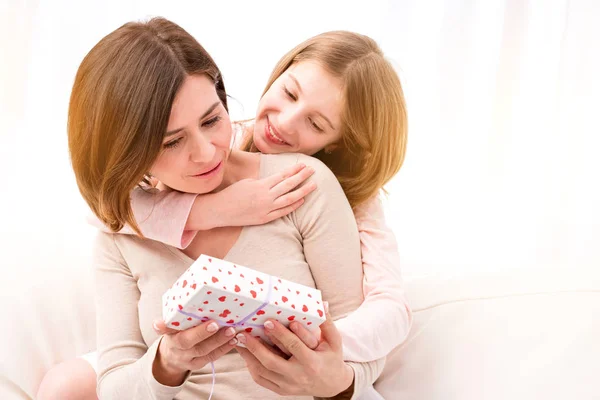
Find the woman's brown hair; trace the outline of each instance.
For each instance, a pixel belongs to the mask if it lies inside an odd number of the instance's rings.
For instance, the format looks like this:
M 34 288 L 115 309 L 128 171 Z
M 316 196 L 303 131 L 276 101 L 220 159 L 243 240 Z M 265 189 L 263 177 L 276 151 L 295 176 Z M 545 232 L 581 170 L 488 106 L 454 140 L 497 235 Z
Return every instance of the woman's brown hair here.
M 347 31 L 332 31 L 315 36 L 298 45 L 280 59 L 273 71 L 264 90 L 263 95 L 267 92 L 275 80 L 287 70 L 292 64 L 304 61 L 315 61 L 335 77 L 341 80 L 343 88 L 343 104 L 341 138 L 336 149 L 330 154 L 323 150 L 313 155 L 328 166 L 337 177 L 351 205 L 355 207 L 373 197 L 399 170 L 404 160 L 407 140 L 407 119 L 405 101 L 399 77 L 392 66 L 385 58 L 381 50 L 375 41 L 367 36 Z M 243 148 L 248 151 L 256 151 L 251 135 L 247 135 Z
M 204 74 L 215 82 L 217 93 L 227 110 L 227 101 L 225 89 L 220 71 L 211 57 L 195 39 L 178 25 L 163 18 L 155 18 L 145 22 L 130 22 L 109 34 L 93 47 L 83 60 L 76 75 L 71 95 L 68 116 L 68 142 L 72 165 L 80 192 L 96 216 L 113 231 L 119 231 L 126 223 L 141 237 L 140 231 L 135 221 L 130 203 L 130 191 L 147 178 L 148 172 L 159 154 L 175 96 L 187 76 Z

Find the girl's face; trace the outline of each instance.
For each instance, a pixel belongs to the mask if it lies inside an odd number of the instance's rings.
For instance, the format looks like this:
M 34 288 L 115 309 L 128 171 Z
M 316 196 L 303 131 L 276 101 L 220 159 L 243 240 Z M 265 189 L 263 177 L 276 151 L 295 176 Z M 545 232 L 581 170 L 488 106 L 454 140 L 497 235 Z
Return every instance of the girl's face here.
M 341 136 L 342 89 L 340 80 L 332 76 L 316 62 L 308 61 L 302 61 L 289 67 L 280 77 L 276 79 L 260 101 L 255 122 L 253 139 L 256 146 L 261 153 L 279 153 L 296 152 L 312 155 L 323 149 L 333 149 Z
M 174 99 L 166 133 L 163 140 L 163 148 L 151 169 L 150 173 L 166 186 L 179 191 L 191 193 L 208 193 L 217 188 L 222 182 L 227 159 L 229 153 L 232 130 L 229 116 L 218 96 L 215 89 L 215 84 L 205 74 L 196 76 L 188 76 Z

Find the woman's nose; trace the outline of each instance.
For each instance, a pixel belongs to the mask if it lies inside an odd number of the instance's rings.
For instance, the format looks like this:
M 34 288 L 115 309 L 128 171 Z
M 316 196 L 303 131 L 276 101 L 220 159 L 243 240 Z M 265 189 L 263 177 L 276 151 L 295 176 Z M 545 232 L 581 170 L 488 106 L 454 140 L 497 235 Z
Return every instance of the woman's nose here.
M 201 133 L 197 131 L 193 136 L 190 153 L 190 161 L 197 163 L 208 162 L 213 160 L 215 151 L 215 147 L 207 137 Z

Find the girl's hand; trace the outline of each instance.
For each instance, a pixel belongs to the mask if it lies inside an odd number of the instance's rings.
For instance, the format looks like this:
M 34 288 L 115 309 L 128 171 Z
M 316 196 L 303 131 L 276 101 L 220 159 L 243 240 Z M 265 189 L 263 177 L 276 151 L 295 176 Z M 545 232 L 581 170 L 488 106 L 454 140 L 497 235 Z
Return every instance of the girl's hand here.
M 233 349 L 238 342 L 235 336 L 235 329 L 231 327 L 220 329 L 217 323 L 209 320 L 195 327 L 180 331 L 169 329 L 164 326 L 164 322 L 160 321 L 154 324 L 155 331 L 163 336 L 159 346 L 153 367 L 153 374 L 156 380 L 162 384 L 169 386 L 178 386 L 182 383 L 187 371 L 195 370 L 203 367 L 207 364 L 216 360 Z
M 240 226 L 259 225 L 267 223 L 291 213 L 303 204 L 304 197 L 316 189 L 316 184 L 312 182 L 298 187 L 314 173 L 314 169 L 303 164 L 297 164 L 281 172 L 262 179 L 244 179 L 215 194 L 211 201 L 215 204 L 209 209 L 219 220 L 215 225 L 220 226 Z
M 237 350 L 244 359 L 255 382 L 264 387 L 282 396 L 291 395 L 304 395 L 318 397 L 332 397 L 346 390 L 353 384 L 354 374 L 352 368 L 343 361 L 341 337 L 327 310 L 327 321 L 321 325 L 321 340 L 315 350 L 308 348 L 301 339 L 278 322 L 274 320 L 267 320 L 273 324 L 269 330 L 269 324 L 265 322 L 265 330 L 270 339 L 275 339 L 293 355 L 288 359 L 277 355 L 258 340 L 244 332 L 240 332 L 237 336 L 238 340 L 245 345 L 246 349 L 238 347 Z

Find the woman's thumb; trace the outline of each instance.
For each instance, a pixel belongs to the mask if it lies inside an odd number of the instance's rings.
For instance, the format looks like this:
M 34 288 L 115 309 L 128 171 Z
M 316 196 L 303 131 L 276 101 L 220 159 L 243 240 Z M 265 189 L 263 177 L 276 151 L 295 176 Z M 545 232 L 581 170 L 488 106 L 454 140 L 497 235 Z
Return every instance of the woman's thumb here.
M 329 306 L 328 302 L 324 302 L 325 313 L 326 317 L 326 321 L 320 326 L 321 332 L 321 336 L 322 340 L 328 342 L 331 347 L 335 350 L 342 349 L 342 339 L 337 327 L 336 327 L 329 311 Z

